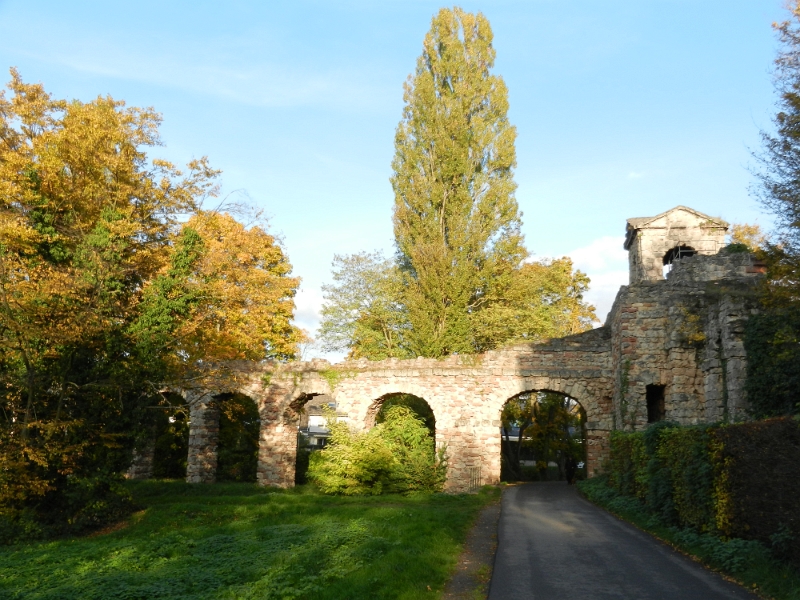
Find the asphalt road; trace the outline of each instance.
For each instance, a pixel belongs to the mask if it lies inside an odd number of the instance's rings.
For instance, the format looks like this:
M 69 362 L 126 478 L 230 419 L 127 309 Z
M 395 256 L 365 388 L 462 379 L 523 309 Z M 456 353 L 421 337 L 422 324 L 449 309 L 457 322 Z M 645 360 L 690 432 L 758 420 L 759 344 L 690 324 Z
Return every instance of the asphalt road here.
M 498 546 L 488 600 L 580 600 L 584 599 L 691 600 L 756 599 L 755 595 L 709 571 L 646 534 L 593 505 L 579 496 L 575 488 L 563 482 L 542 482 L 513 487 L 504 491 L 498 535 Z

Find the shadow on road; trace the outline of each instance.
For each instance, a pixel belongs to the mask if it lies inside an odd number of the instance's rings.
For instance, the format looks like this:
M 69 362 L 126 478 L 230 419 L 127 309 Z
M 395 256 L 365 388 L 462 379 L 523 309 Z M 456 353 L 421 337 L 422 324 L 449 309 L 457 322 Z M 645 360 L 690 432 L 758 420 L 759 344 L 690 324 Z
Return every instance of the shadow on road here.
M 511 487 L 504 492 L 498 532 L 498 547 L 488 600 L 556 600 L 653 599 L 710 600 L 753 599 L 757 597 L 739 586 L 731 583 L 650 536 L 593 505 L 578 495 L 577 490 L 563 482 L 540 482 Z

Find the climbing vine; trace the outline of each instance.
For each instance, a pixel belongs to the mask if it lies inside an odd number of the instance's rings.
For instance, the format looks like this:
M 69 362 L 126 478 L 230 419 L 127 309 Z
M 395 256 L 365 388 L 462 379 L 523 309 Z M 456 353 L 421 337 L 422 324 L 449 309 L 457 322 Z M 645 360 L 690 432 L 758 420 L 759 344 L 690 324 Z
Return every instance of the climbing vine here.
M 326 369 L 318 372 L 320 376 L 324 378 L 329 385 L 332 392 L 336 389 L 343 379 L 349 378 L 353 378 L 357 376 L 357 372 L 343 369 L 332 368 L 330 369 Z
M 630 383 L 630 373 L 631 363 L 630 359 L 625 359 L 622 364 L 622 368 L 620 371 L 620 410 L 621 424 L 624 429 L 628 421 L 628 413 L 629 405 L 627 397 Z M 631 421 L 630 426 L 633 431 L 633 424 Z

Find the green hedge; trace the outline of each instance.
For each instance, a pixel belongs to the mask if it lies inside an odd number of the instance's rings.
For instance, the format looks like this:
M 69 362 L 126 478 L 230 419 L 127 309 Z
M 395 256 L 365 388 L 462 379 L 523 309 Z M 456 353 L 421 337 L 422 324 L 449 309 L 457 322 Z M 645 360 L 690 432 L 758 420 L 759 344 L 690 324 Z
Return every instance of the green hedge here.
M 756 540 L 773 549 L 775 554 L 800 565 L 800 423 L 789 417 L 764 421 L 724 426 L 683 427 L 665 422 L 652 425 L 645 431 L 633 433 L 613 432 L 611 438 L 611 459 L 609 465 L 609 484 L 621 494 L 637 499 L 664 524 L 685 527 L 722 536 Z
M 744 341 L 747 354 L 747 370 L 746 389 L 750 404 L 750 412 L 757 418 L 762 418 L 798 414 L 800 410 L 800 367 L 800 311 L 795 306 L 786 308 L 769 308 L 749 318 L 746 325 Z

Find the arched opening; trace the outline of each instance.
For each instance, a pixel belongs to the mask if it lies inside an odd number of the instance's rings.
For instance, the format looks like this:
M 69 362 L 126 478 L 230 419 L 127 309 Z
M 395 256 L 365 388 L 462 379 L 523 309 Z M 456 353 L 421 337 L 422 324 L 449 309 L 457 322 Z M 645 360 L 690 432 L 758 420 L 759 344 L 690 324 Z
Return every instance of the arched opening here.
M 181 395 L 173 393 L 166 393 L 162 395 L 162 400 L 155 409 L 153 469 L 153 477 L 161 479 L 184 479 L 186 475 L 188 452 L 189 430 L 189 409 Z
M 586 469 L 586 413 L 578 401 L 564 394 L 550 391 L 526 391 L 513 397 L 506 402 L 501 413 L 501 480 L 506 482 L 525 481 L 572 480 L 585 477 Z
M 677 260 L 695 255 L 696 253 L 695 249 L 689 246 L 683 245 L 679 245 L 669 250 L 663 257 L 663 275 L 665 279 L 667 275 L 671 270 L 674 262 Z
M 236 393 L 215 396 L 213 403 L 219 411 L 219 433 L 217 451 L 217 462 L 216 481 L 256 482 L 258 458 L 258 444 L 260 428 L 260 417 L 256 403 L 251 397 Z
M 328 425 L 328 419 L 335 414 L 337 418 L 345 418 L 336 411 L 336 404 L 331 396 L 323 394 L 304 394 L 292 403 L 291 408 L 298 418 L 297 445 L 295 463 L 295 485 L 302 485 L 308 483 L 307 474 L 311 453 L 322 449 L 326 446 L 330 433 Z
M 374 416 L 373 425 L 384 422 L 388 410 L 394 406 L 404 406 L 411 410 L 418 418 L 422 420 L 429 431 L 431 436 L 435 441 L 435 416 L 433 411 L 429 404 L 422 398 L 411 394 L 399 393 L 383 395 L 375 404 L 371 412 Z

